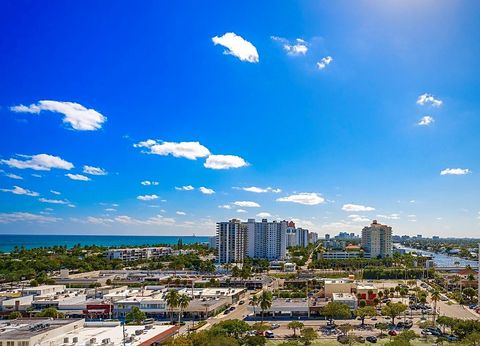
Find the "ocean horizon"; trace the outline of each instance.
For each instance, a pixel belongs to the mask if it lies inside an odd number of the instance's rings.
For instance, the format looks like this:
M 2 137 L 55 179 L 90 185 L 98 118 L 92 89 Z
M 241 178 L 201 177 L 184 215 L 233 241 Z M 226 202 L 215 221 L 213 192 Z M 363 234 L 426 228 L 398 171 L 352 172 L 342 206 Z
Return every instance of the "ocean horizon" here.
M 163 236 L 141 235 L 71 235 L 49 234 L 0 234 L 0 252 L 11 252 L 16 246 L 28 249 L 57 246 L 64 246 L 71 248 L 78 244 L 83 246 L 92 245 L 110 247 L 133 246 L 144 246 L 167 245 L 177 244 L 180 238 L 184 244 L 203 243 L 207 243 L 209 236 Z

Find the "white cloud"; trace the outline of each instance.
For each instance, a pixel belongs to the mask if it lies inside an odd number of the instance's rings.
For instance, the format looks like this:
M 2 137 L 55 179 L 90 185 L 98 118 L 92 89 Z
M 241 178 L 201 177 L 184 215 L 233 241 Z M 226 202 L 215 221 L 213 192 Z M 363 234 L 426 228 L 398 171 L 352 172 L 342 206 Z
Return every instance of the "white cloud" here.
M 19 195 L 35 196 L 39 196 L 39 193 L 26 189 L 23 188 L 15 185 L 13 189 L 0 189 L 0 190 L 4 192 L 8 192 Z
M 142 181 L 141 184 L 141 185 L 148 186 L 156 186 L 160 183 L 156 181 L 152 181 L 144 180 L 146 181 Z
M 57 195 L 61 195 L 61 192 L 60 192 L 54 190 L 50 190 L 51 193 Z
M 62 219 L 50 216 L 46 216 L 39 214 L 35 214 L 27 212 L 14 212 L 10 213 L 0 213 L 0 223 L 26 222 L 30 222 L 47 223 L 56 222 Z
M 238 168 L 248 166 L 248 163 L 242 158 L 238 156 L 232 155 L 211 155 L 205 160 L 204 167 L 212 169 L 223 169 Z
M 175 187 L 176 190 L 183 191 L 189 191 L 194 190 L 194 187 L 190 185 L 185 185 L 187 186 Z
M 348 216 L 353 222 L 366 222 L 370 221 L 370 219 L 360 215 L 353 214 Z
M 108 212 L 115 212 L 118 211 L 114 208 L 105 208 L 104 210 Z
M 63 204 L 61 205 L 68 204 L 69 204 L 69 202 L 65 200 L 49 199 L 43 198 L 39 198 L 39 201 L 43 203 L 58 204 Z
M 388 215 L 377 215 L 378 218 L 384 219 L 395 220 L 399 220 L 400 218 L 399 214 L 392 214 Z
M 417 124 L 421 126 L 427 126 L 431 125 L 435 121 L 433 117 L 429 116 L 425 116 L 420 119 L 420 120 Z
M 88 177 L 80 174 L 74 174 L 68 173 L 64 175 L 66 176 L 73 180 L 80 181 L 89 181 L 92 180 Z
M 434 107 L 440 107 L 443 103 L 444 102 L 440 100 L 435 98 L 433 95 L 427 93 L 423 93 L 425 94 L 420 95 L 417 100 L 416 103 L 419 105 L 429 105 L 429 104 Z
M 233 208 L 229 205 L 219 205 L 218 208 L 225 209 L 231 209 Z
M 260 207 L 260 206 L 257 202 L 249 201 L 235 201 L 233 204 L 240 207 Z
M 144 220 L 132 218 L 132 217 L 126 215 L 122 215 L 114 218 L 115 221 L 122 224 L 126 224 L 155 225 L 171 225 L 175 224 L 175 219 L 171 218 L 166 218 L 161 215 L 157 215 Z
M 343 204 L 342 210 L 350 212 L 361 212 L 374 211 L 375 209 L 376 208 L 361 205 L 353 204 L 345 204 L 344 206 Z
M 295 223 L 297 227 L 300 227 L 311 228 L 315 227 L 314 223 L 308 220 L 306 220 L 295 218 L 290 219 Z
M 88 109 L 80 104 L 72 102 L 63 102 L 57 101 L 43 100 L 38 102 L 38 104 L 32 104 L 29 106 L 20 105 L 9 108 L 15 112 L 39 114 L 42 111 L 49 111 L 64 114 L 63 122 L 69 124 L 74 130 L 91 131 L 100 129 L 107 118 L 100 113 L 93 109 Z
M 68 170 L 72 169 L 74 167 L 73 164 L 60 158 L 61 157 L 45 154 L 40 154 L 31 156 L 27 155 L 17 155 L 27 160 L 20 160 L 12 158 L 7 160 L 1 160 L 0 163 L 8 165 L 8 166 L 20 169 L 29 169 L 45 171 L 49 171 L 53 168 Z
M 108 173 L 102 168 L 85 165 L 84 167 L 83 165 L 83 173 L 93 175 L 107 175 Z
M 182 211 L 176 211 L 177 216 L 178 215 L 182 215 L 182 216 L 186 215 L 186 213 Z
M 270 213 L 266 212 L 261 212 L 257 214 L 256 215 L 256 216 L 263 219 L 268 218 L 273 216 Z
M 294 194 L 289 196 L 283 197 L 276 199 L 276 201 L 281 202 L 289 202 L 306 205 L 316 205 L 321 204 L 325 202 L 325 200 L 323 197 L 316 193 L 297 193 L 299 194 Z
M 15 174 L 9 173 L 5 174 L 6 177 L 13 179 L 19 180 L 23 180 L 23 177 L 20 176 Z
M 147 201 L 155 200 L 159 198 L 160 197 L 154 194 L 151 195 L 141 195 L 137 196 L 137 198 L 138 200 Z
M 237 209 L 236 212 L 239 213 L 247 213 L 247 211 L 243 209 Z
M 242 61 L 246 61 L 252 63 L 259 63 L 259 55 L 255 46 L 251 43 L 240 36 L 232 32 L 229 32 L 220 37 L 216 36 L 211 39 L 215 45 L 220 45 L 226 48 L 223 54 L 234 56 L 238 58 Z
M 320 70 L 322 70 L 326 68 L 333 60 L 334 59 L 330 56 L 327 56 L 323 58 L 318 62 L 317 63 L 317 68 Z
M 206 157 L 210 154 L 209 150 L 198 142 L 159 142 L 155 140 L 150 139 L 134 144 L 134 147 L 142 148 L 146 148 L 149 150 L 148 153 L 157 155 L 166 156 L 171 155 L 178 158 L 186 158 L 191 160 L 195 160 L 200 157 Z
M 282 189 L 269 187 L 265 188 L 262 188 L 254 186 L 250 186 L 252 187 L 246 187 L 240 188 L 243 190 L 248 192 L 259 193 L 265 193 L 269 192 L 276 193 L 280 193 Z
M 283 47 L 283 48 L 287 53 L 289 55 L 296 56 L 301 55 L 305 55 L 308 51 L 308 44 L 304 39 L 298 38 L 292 43 L 288 40 L 285 38 L 275 36 L 271 36 L 271 39 L 278 42 L 282 43 Z
M 439 173 L 442 175 L 465 175 L 470 173 L 472 172 L 468 169 L 456 168 L 448 168 L 443 170 Z
M 199 188 L 200 192 L 204 194 L 213 194 L 216 192 L 212 189 L 208 188 L 202 186 L 202 187 Z

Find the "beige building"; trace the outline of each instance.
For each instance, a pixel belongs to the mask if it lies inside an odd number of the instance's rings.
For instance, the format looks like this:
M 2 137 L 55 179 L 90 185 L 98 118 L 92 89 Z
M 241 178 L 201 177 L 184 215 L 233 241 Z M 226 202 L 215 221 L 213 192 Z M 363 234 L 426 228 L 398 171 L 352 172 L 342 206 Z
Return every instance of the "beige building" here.
M 348 294 L 352 293 L 352 292 L 354 288 L 354 283 L 352 280 L 342 279 L 334 279 L 330 280 L 325 280 L 324 285 L 325 298 L 332 298 L 334 293 L 343 293 Z
M 392 229 L 390 226 L 379 224 L 377 220 L 373 220 L 372 225 L 362 228 L 362 247 L 365 251 L 367 257 L 373 258 L 382 257 L 382 258 L 392 256 L 393 251 L 392 248 Z

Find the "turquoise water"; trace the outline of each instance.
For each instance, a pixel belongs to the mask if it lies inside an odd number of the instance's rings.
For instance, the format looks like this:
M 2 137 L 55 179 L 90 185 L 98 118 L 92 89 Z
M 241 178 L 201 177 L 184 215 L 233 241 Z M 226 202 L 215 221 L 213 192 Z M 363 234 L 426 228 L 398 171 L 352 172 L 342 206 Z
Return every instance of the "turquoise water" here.
M 23 246 L 28 249 L 43 247 L 60 246 L 66 246 L 70 248 L 77 244 L 86 245 L 109 246 L 150 246 L 164 244 L 176 244 L 180 238 L 184 244 L 200 243 L 204 243 L 208 242 L 208 236 L 129 236 L 113 235 L 109 236 L 97 235 L 20 235 L 0 234 L 0 252 L 9 252 L 13 250 L 15 246 Z

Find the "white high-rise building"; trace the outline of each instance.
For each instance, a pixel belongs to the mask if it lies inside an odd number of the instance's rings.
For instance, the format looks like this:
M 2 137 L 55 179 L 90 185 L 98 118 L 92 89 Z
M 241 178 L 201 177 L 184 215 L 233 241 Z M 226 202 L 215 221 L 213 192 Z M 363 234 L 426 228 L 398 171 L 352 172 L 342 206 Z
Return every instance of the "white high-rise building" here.
M 368 256 L 372 258 L 392 256 L 392 228 L 389 226 L 380 224 L 375 220 L 373 220 L 372 225 L 362 228 L 362 246 Z
M 233 262 L 238 263 L 243 262 L 246 253 L 247 235 L 247 228 L 245 224 L 236 219 L 233 219 L 228 222 L 221 222 L 217 223 L 216 245 L 218 252 L 218 263 L 226 263 Z
M 255 219 L 249 219 L 245 224 L 247 228 L 247 240 L 246 253 L 248 257 L 255 258 L 262 258 L 272 260 L 280 260 L 286 258 L 287 238 L 287 221 L 276 221 L 268 222 L 266 218 L 260 222 L 256 222 Z
M 316 244 L 318 240 L 318 234 L 315 232 L 309 232 L 308 236 L 308 240 L 310 244 Z
M 297 228 L 296 231 L 297 246 L 303 247 L 307 247 L 309 243 L 309 231 L 305 229 L 301 228 Z

